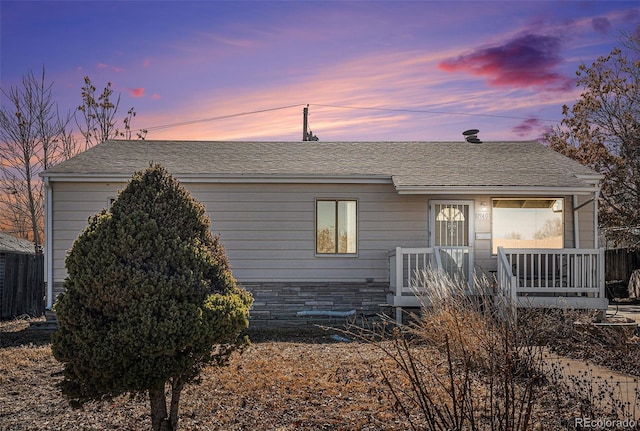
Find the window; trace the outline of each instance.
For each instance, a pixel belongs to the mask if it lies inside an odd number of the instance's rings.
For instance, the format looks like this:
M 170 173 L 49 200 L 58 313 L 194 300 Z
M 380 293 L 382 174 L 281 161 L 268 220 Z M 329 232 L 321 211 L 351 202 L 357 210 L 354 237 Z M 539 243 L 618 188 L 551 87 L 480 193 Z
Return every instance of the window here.
M 520 199 L 514 198 L 501 198 L 492 200 L 492 253 L 497 253 L 498 245 L 507 248 L 563 248 L 564 241 L 563 237 L 564 233 L 563 199 L 549 198 Z
M 358 251 L 356 245 L 357 235 L 356 217 L 357 215 L 357 202 L 354 200 L 316 200 L 316 254 L 354 254 Z

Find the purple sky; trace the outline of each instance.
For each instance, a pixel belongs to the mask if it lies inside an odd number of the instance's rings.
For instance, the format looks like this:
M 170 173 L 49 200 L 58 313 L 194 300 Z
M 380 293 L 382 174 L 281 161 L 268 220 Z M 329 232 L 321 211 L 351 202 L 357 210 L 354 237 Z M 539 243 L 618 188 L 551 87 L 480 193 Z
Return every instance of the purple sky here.
M 593 1 L 446 1 L 324 1 L 284 2 L 262 1 L 109 1 L 18 1 L 0 1 L 0 81 L 3 89 L 19 84 L 23 75 L 32 70 L 37 76 L 44 64 L 48 79 L 54 82 L 54 97 L 63 111 L 78 107 L 84 76 L 89 76 L 100 91 L 109 81 L 121 96 L 120 120 L 131 106 L 138 112 L 132 127 L 150 129 L 146 139 L 258 140 L 301 140 L 302 108 L 310 103 L 310 128 L 323 141 L 397 140 L 462 141 L 463 130 L 477 127 L 483 140 L 526 140 L 539 138 L 546 128 L 560 122 L 562 104 L 571 104 L 580 95 L 573 78 L 580 62 L 589 64 L 619 44 L 620 31 L 634 32 L 640 22 L 639 2 Z M 257 111 L 265 112 L 241 116 L 232 115 Z M 180 123 L 191 124 L 171 127 L 160 127 Z

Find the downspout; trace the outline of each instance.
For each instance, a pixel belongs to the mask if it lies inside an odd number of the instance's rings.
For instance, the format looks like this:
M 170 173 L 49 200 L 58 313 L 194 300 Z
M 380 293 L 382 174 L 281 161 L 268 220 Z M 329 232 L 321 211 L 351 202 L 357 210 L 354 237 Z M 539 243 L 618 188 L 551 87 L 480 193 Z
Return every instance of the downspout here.
M 573 218 L 574 240 L 574 248 L 580 248 L 579 222 L 579 213 L 578 211 L 580 207 L 578 205 L 578 195 L 573 195 Z
M 49 181 L 49 177 L 44 176 L 43 180 L 45 188 L 45 200 L 44 204 L 45 210 L 45 277 L 47 285 L 47 303 L 46 308 L 50 310 L 53 306 L 53 249 L 52 245 L 53 241 L 52 226 L 52 189 Z
M 594 193 L 594 248 L 597 249 L 599 248 L 599 226 L 598 219 L 599 213 L 598 204 L 600 191 L 600 187 Z

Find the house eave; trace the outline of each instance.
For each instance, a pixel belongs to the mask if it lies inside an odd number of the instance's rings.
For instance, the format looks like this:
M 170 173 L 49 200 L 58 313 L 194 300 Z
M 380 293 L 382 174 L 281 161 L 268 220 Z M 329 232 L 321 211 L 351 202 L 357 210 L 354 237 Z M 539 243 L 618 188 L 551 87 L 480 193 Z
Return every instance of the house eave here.
M 512 195 L 543 196 L 580 195 L 590 195 L 599 190 L 598 187 L 560 187 L 538 186 L 448 186 L 444 185 L 438 186 L 400 186 L 396 185 L 397 194 L 449 195 L 482 195 L 503 196 Z
M 346 175 L 318 175 L 296 174 L 183 174 L 175 173 L 175 177 L 182 182 L 187 183 L 290 183 L 348 184 L 392 184 L 392 177 L 385 175 L 364 175 L 360 174 Z M 51 172 L 40 175 L 52 182 L 121 182 L 126 183 L 131 179 L 131 175 L 119 173 L 59 173 Z
M 343 175 L 275 174 L 211 174 L 175 173 L 176 178 L 185 183 L 249 183 L 314 184 L 393 184 L 392 177 L 385 175 L 365 175 L 361 174 Z M 546 196 L 551 195 L 589 195 L 598 190 L 596 176 L 592 177 L 593 184 L 584 187 L 536 186 L 489 186 L 469 185 L 465 186 L 449 185 L 402 185 L 394 184 L 397 194 L 454 195 L 476 195 L 480 194 L 501 195 L 511 195 L 516 194 Z M 120 173 L 64 173 L 48 172 L 40 175 L 50 182 L 75 182 L 100 183 L 109 182 L 126 183 L 131 179 L 131 175 Z
M 604 175 L 600 174 L 591 174 L 587 175 L 583 174 L 575 174 L 576 178 L 590 182 L 597 182 L 603 179 L 604 179 Z

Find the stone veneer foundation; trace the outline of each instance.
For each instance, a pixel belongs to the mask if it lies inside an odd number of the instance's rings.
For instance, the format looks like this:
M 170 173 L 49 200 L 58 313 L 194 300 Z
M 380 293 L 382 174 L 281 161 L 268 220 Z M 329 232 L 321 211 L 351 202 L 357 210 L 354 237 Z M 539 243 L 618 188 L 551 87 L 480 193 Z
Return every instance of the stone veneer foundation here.
M 298 311 L 346 311 L 355 310 L 357 317 L 375 318 L 380 313 L 392 313 L 390 307 L 386 306 L 386 296 L 389 291 L 389 283 L 377 282 L 273 282 L 243 283 L 238 283 L 252 293 L 254 300 L 250 315 L 250 327 L 269 326 L 273 327 L 282 326 L 291 326 L 321 324 L 332 325 L 345 323 L 347 319 L 318 316 L 297 316 Z M 63 291 L 62 283 L 54 283 L 54 297 Z
M 251 312 L 251 325 L 283 326 L 322 323 L 330 324 L 335 323 L 344 323 L 347 319 L 318 316 L 297 316 L 298 311 L 346 311 L 355 310 L 358 317 L 373 318 L 382 312 L 391 312 L 386 306 L 386 296 L 389 290 L 389 283 L 371 282 L 354 283 L 332 282 L 264 282 L 260 283 L 239 283 L 253 294 L 254 302 Z

